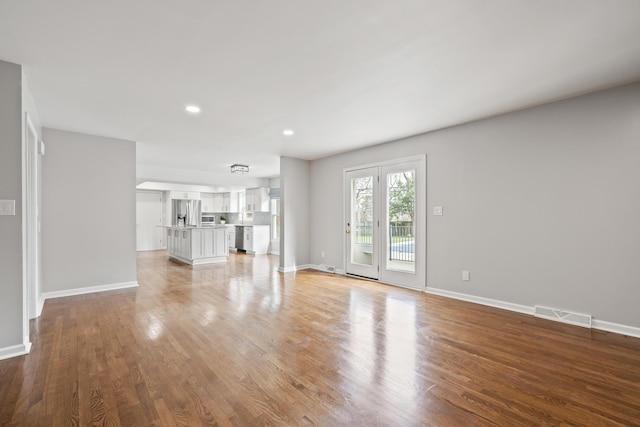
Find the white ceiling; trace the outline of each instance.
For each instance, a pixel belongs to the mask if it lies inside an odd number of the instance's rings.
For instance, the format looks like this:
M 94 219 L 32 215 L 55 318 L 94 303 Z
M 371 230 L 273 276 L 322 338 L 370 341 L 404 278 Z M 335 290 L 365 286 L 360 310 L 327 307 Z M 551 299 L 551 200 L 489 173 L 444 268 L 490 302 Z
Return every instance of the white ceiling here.
M 144 179 L 180 181 L 211 185 L 217 177 L 229 176 L 228 165 L 238 162 L 250 165 L 253 178 L 279 175 L 279 155 L 311 159 L 428 131 L 640 79 L 640 1 L 636 0 L 347 0 L 107 0 L 0 0 L 0 59 L 22 64 L 43 126 L 131 140 L 138 142 L 138 170 Z M 198 104 L 203 110 L 197 117 L 184 112 L 185 105 Z M 285 127 L 296 130 L 293 138 L 281 135 Z

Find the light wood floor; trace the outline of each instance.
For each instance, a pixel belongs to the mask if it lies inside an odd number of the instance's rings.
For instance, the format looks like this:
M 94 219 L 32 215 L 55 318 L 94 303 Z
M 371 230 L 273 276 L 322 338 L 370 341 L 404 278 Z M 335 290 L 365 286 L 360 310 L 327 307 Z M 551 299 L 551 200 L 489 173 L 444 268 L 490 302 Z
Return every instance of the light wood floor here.
M 31 323 L 32 354 L 0 362 L 0 425 L 51 426 L 79 425 L 180 426 L 219 425 L 426 426 L 640 425 L 640 339 L 564 325 L 532 317 L 341 276 L 308 271 L 284 275 L 277 272 L 277 257 L 232 255 L 228 264 L 190 267 L 168 261 L 164 251 L 139 253 L 139 288 L 46 301 L 42 316 Z

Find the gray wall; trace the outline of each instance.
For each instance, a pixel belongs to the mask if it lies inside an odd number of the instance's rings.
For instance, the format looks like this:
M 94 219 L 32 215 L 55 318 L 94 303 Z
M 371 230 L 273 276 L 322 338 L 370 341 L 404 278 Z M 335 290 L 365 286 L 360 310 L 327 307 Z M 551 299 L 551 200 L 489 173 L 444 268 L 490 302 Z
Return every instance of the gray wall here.
M 636 83 L 542 106 L 417 136 L 311 162 L 310 173 L 310 263 L 343 266 L 342 172 L 344 168 L 423 153 L 427 156 L 427 286 L 440 289 L 530 306 L 538 304 L 592 314 L 595 319 L 640 327 L 640 311 L 637 306 L 640 296 L 640 154 L 640 84 Z M 444 217 L 431 216 L 434 206 L 444 206 Z M 471 281 L 463 282 L 460 275 L 463 269 L 471 271 Z M 320 251 L 326 251 L 326 259 L 320 259 Z
M 281 157 L 280 164 L 281 214 L 280 249 L 280 268 L 286 270 L 309 264 L 309 205 L 310 201 L 309 186 L 309 161 L 286 157 Z
M 16 216 L 0 216 L 0 349 L 23 344 L 22 328 L 23 322 L 23 279 L 22 256 L 22 139 L 21 66 L 0 60 L 0 200 L 16 200 Z
M 43 128 L 43 138 L 46 143 L 46 153 L 43 159 L 43 215 L 42 219 L 43 249 L 43 292 L 65 291 L 94 286 L 118 284 L 136 281 L 136 166 L 135 142 Z

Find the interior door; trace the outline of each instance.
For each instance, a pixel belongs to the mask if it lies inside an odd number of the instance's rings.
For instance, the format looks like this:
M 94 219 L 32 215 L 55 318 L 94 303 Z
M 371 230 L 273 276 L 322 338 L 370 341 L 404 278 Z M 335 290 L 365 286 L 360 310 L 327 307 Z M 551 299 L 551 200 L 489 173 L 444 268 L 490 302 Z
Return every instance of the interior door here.
M 355 275 L 377 280 L 379 276 L 379 258 L 378 254 L 379 230 L 378 206 L 379 202 L 379 167 L 345 171 L 345 205 L 346 263 L 345 270 L 347 274 Z
M 136 238 L 138 251 L 154 250 L 163 249 L 163 243 L 164 229 L 159 227 L 162 223 L 162 196 L 160 192 L 137 191 L 136 196 L 136 210 L 137 228 Z

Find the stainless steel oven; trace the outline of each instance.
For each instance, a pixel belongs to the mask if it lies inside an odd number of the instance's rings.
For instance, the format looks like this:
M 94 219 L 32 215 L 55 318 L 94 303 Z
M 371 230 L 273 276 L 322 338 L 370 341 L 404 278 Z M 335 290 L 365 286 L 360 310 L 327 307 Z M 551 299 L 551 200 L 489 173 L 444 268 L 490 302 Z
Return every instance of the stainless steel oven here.
M 215 217 L 214 213 L 208 212 L 202 212 L 201 217 L 201 225 L 205 227 L 207 226 L 211 226 L 215 225 Z

